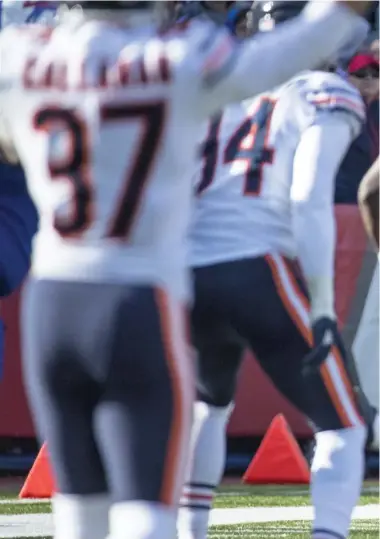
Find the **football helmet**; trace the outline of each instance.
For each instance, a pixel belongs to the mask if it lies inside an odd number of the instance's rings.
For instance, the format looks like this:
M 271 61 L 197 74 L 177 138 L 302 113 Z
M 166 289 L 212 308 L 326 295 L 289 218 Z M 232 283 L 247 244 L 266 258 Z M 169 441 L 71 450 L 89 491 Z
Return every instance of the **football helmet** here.
M 193 18 L 201 16 L 206 17 L 212 20 L 217 24 L 221 25 L 225 25 L 235 34 L 236 27 L 243 19 L 248 21 L 247 15 L 251 10 L 254 2 L 250 1 L 236 1 L 224 2 L 202 1 L 198 2 L 194 1 L 186 1 L 180 2 L 180 8 L 178 14 L 179 20 L 189 20 Z
M 307 4 L 307 1 L 280 0 L 274 1 L 259 0 L 255 2 L 252 8 L 253 10 L 255 29 L 260 32 L 272 31 L 276 25 L 298 16 Z
M 259 0 L 254 3 L 252 10 L 253 12 L 253 24 L 256 32 L 262 32 L 272 31 L 277 25 L 287 21 L 299 15 L 305 7 L 308 1 L 278 0 L 271 1 Z M 363 17 L 358 22 L 352 35 L 349 41 L 342 46 L 335 58 L 332 58 L 330 63 L 331 67 L 344 63 L 355 54 L 367 37 L 369 29 L 369 25 Z
M 255 2 L 249 1 L 235 1 L 228 11 L 225 25 L 238 37 L 243 39 L 252 35 L 255 31 L 253 9 Z
M 178 14 L 180 19 L 187 20 L 200 16 L 208 17 L 216 23 L 221 25 L 225 23 L 228 11 L 236 2 L 230 1 L 231 2 L 198 1 L 184 1 L 180 2 L 180 8 Z

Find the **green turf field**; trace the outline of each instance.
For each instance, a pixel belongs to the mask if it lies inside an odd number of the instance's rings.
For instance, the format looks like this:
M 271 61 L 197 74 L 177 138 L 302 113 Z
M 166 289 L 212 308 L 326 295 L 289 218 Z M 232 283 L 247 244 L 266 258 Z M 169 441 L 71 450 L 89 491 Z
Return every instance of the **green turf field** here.
M 269 539 L 287 538 L 310 539 L 310 525 L 297 522 L 278 522 L 274 524 L 241 525 L 229 526 L 218 526 L 211 528 L 209 535 L 209 539 L 228 539 L 243 538 L 248 539 L 252 538 Z M 378 522 L 370 521 L 361 521 L 352 526 L 352 530 L 349 537 L 353 539 L 379 539 L 379 527 Z
M 303 486 L 271 486 L 249 487 L 237 483 L 222 487 L 219 492 L 214 505 L 215 511 L 213 516 L 227 520 L 232 516 L 237 520 L 235 524 L 223 525 L 214 525 L 210 528 L 209 539 L 259 538 L 264 539 L 292 538 L 303 539 L 310 538 L 310 519 L 300 520 L 304 513 L 309 515 L 310 500 L 307 489 Z M 380 533 L 378 504 L 379 506 L 379 487 L 377 483 L 366 483 L 357 512 L 359 518 L 353 521 L 350 539 L 378 539 Z M 50 513 L 50 504 L 37 502 L 18 503 L 11 494 L 0 499 L 0 515 L 7 515 L 9 519 L 14 515 L 32 515 L 26 518 L 33 518 L 44 513 Z M 286 518 L 282 519 L 281 514 L 291 511 L 293 515 L 298 512 L 298 516 L 292 516 L 293 520 Z M 273 522 L 271 516 L 264 518 L 265 522 L 256 521 L 260 514 L 259 521 L 264 515 L 272 515 L 277 514 Z M 368 512 L 369 509 L 371 513 L 368 520 L 363 512 Z M 26 535 L 12 539 L 29 539 Z M 42 539 L 51 539 L 51 537 L 41 535 Z M 244 515 L 240 523 L 239 514 Z M 0 520 L 0 538 L 2 537 Z M 251 519 L 252 514 L 256 515 Z

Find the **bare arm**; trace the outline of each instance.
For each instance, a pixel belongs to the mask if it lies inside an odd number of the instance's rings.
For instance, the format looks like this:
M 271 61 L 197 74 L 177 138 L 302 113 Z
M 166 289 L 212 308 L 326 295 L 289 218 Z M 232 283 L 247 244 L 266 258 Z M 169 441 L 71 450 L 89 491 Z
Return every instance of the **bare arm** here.
M 379 176 L 380 172 L 379 157 L 377 159 L 362 179 L 359 189 L 358 198 L 360 211 L 365 228 L 370 238 L 371 238 L 375 241 L 378 251 L 379 249 Z

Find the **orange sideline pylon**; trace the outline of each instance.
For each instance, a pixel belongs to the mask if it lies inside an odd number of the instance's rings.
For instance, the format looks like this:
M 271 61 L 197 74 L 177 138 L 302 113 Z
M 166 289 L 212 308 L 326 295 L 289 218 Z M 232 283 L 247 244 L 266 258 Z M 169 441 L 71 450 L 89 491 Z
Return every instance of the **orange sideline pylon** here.
M 308 484 L 310 481 L 310 473 L 308 464 L 297 443 L 284 416 L 280 413 L 273 420 L 258 450 L 247 469 L 243 477 L 243 482 L 251 484 Z
M 55 489 L 46 444 L 44 444 L 41 449 L 31 469 L 19 494 L 19 498 L 51 498 Z

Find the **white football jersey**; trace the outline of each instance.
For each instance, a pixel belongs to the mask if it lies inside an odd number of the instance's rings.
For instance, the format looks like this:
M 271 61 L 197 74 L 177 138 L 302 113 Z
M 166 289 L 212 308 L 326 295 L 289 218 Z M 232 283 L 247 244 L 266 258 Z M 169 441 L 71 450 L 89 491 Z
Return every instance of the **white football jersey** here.
M 155 25 L 132 26 L 98 12 L 68 15 L 67 20 L 53 29 L 35 25 L 7 27 L 0 35 L 0 79 L 1 101 L 0 144 L 9 156 L 12 144 L 27 174 L 29 189 L 40 212 L 40 231 L 34 245 L 32 273 L 39 278 L 109 282 L 133 282 L 167 286 L 180 297 L 188 296 L 185 239 L 191 209 L 192 185 L 185 172 L 195 166 L 200 127 L 207 116 L 230 103 L 260 92 L 282 82 L 299 70 L 324 58 L 346 41 L 359 20 L 351 11 L 334 4 L 320 4 L 316 2 L 299 18 L 271 36 L 241 46 L 225 30 L 203 22 L 191 24 L 188 28 L 161 35 Z M 289 58 L 283 68 L 282 54 Z M 339 22 L 340 31 L 331 32 Z
M 273 92 L 228 107 L 208 124 L 206 137 L 202 145 L 202 155 L 194 178 L 196 199 L 190 237 L 191 244 L 190 261 L 193 267 L 274 253 L 306 260 L 306 269 L 312 274 L 331 273 L 331 261 L 324 261 L 324 253 L 319 250 L 315 230 L 310 231 L 308 249 L 297 240 L 314 222 L 314 207 L 322 215 L 317 234 L 323 237 L 334 232 L 322 218 L 332 207 L 336 171 L 350 144 L 359 133 L 365 118 L 365 108 L 359 92 L 345 80 L 336 74 L 324 72 L 305 72 Z M 308 204 L 301 234 L 297 229 L 300 201 Z M 339 139 L 331 138 L 337 128 Z

